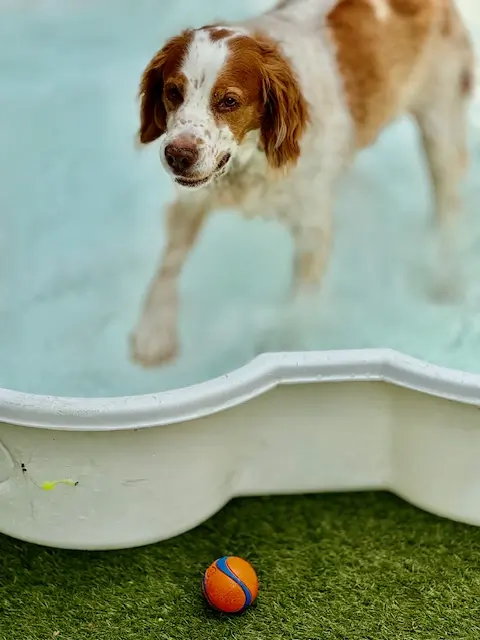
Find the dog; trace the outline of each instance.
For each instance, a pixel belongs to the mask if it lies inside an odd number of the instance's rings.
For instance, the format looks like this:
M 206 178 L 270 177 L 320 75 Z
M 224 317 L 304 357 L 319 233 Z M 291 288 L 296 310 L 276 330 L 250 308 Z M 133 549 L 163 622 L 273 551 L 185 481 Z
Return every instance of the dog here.
M 351 164 L 357 152 L 373 144 L 383 129 L 400 116 L 410 114 L 418 125 L 432 184 L 436 228 L 448 238 L 460 210 L 460 183 L 468 163 L 466 138 L 467 108 L 474 86 L 474 59 L 472 41 L 452 0 L 282 0 L 273 8 L 256 17 L 236 24 L 214 24 L 186 30 L 169 40 L 152 58 L 141 77 L 139 142 L 146 146 L 159 138 L 161 162 L 176 185 L 176 198 L 166 213 L 166 245 L 131 340 L 132 358 L 145 366 L 155 366 L 177 357 L 178 284 L 182 269 L 211 211 L 234 206 L 244 217 L 264 216 L 282 221 L 290 231 L 294 242 L 292 297 L 301 296 L 320 286 L 332 249 L 332 208 L 337 180 Z

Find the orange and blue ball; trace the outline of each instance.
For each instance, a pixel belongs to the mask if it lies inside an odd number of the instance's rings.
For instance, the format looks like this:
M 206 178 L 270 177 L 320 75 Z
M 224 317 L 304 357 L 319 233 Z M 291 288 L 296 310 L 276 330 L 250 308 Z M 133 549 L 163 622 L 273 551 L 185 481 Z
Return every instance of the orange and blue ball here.
M 209 605 L 216 610 L 226 613 L 240 613 L 246 610 L 256 599 L 258 592 L 258 579 L 255 571 L 249 563 L 241 558 L 233 556 L 225 556 L 212 563 L 205 573 L 202 584 L 203 594 Z

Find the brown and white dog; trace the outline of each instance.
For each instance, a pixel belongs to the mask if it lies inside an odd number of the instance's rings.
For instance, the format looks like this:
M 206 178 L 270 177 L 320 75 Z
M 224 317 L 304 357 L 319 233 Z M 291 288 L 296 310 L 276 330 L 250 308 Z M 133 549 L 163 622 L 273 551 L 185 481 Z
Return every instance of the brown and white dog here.
M 293 295 L 319 285 L 327 265 L 332 243 L 332 203 L 336 181 L 359 150 L 373 143 L 384 127 L 403 114 L 411 114 L 418 124 L 433 185 L 436 221 L 440 230 L 447 230 L 460 208 L 460 180 L 467 164 L 466 107 L 474 86 L 473 53 L 469 37 L 452 0 L 282 0 L 274 9 L 242 23 L 210 26 L 184 32 L 168 41 L 149 63 L 140 82 L 141 110 L 140 143 L 147 144 L 160 139 L 160 160 L 178 187 L 177 199 L 168 209 L 166 246 L 132 339 L 132 356 L 146 366 L 165 362 L 177 354 L 178 283 L 181 270 L 210 212 L 221 207 L 235 207 L 246 217 L 260 216 L 275 217 L 286 224 L 294 239 Z

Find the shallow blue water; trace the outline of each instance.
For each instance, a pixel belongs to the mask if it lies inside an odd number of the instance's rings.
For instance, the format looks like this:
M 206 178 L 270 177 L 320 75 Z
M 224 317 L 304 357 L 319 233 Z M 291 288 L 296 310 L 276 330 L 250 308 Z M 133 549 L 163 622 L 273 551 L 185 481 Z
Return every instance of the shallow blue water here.
M 184 386 L 231 370 L 249 361 L 259 350 L 391 347 L 442 365 L 480 373 L 480 177 L 480 134 L 471 124 L 472 167 L 465 187 L 467 235 L 463 251 L 463 268 L 467 279 L 463 301 L 441 305 L 430 299 L 424 286 L 430 204 L 428 186 L 414 130 L 406 121 L 394 126 L 374 148 L 363 154 L 340 190 L 336 213 L 336 247 L 325 284 L 308 323 L 286 316 L 280 305 L 289 285 L 291 246 L 287 233 L 275 223 L 245 222 L 230 211 L 212 218 L 182 277 L 181 359 L 166 368 L 146 372 L 129 362 L 126 341 L 162 247 L 161 205 L 172 195 L 170 181 L 160 168 L 155 147 L 139 152 L 133 145 L 137 122 L 136 94 L 139 75 L 152 53 L 181 26 L 202 24 L 219 17 L 243 17 L 255 3 L 183 0 L 177 4 L 158 0 L 71 2 L 66 6 L 52 0 L 35 9 L 0 9 L 0 212 L 3 230 L 0 239 L 0 386 L 38 393 L 92 396 L 134 394 Z M 284 320 L 279 330 L 270 330 L 271 317 Z

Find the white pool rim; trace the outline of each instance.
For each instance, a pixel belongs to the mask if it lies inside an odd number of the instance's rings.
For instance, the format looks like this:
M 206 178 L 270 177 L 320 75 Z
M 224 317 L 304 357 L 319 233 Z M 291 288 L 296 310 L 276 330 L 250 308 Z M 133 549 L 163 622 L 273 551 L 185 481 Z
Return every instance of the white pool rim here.
M 480 375 L 437 366 L 389 349 L 355 350 L 274 353 L 260 355 L 246 365 L 232 372 L 196 385 L 157 393 L 131 396 L 99 398 L 63 397 L 39 395 L 0 389 L 0 421 L 24 426 L 73 431 L 97 431 L 124 430 L 172 424 L 207 416 L 243 403 L 266 392 L 279 385 L 320 382 L 340 382 L 381 381 L 434 396 L 471 405 L 480 405 Z

